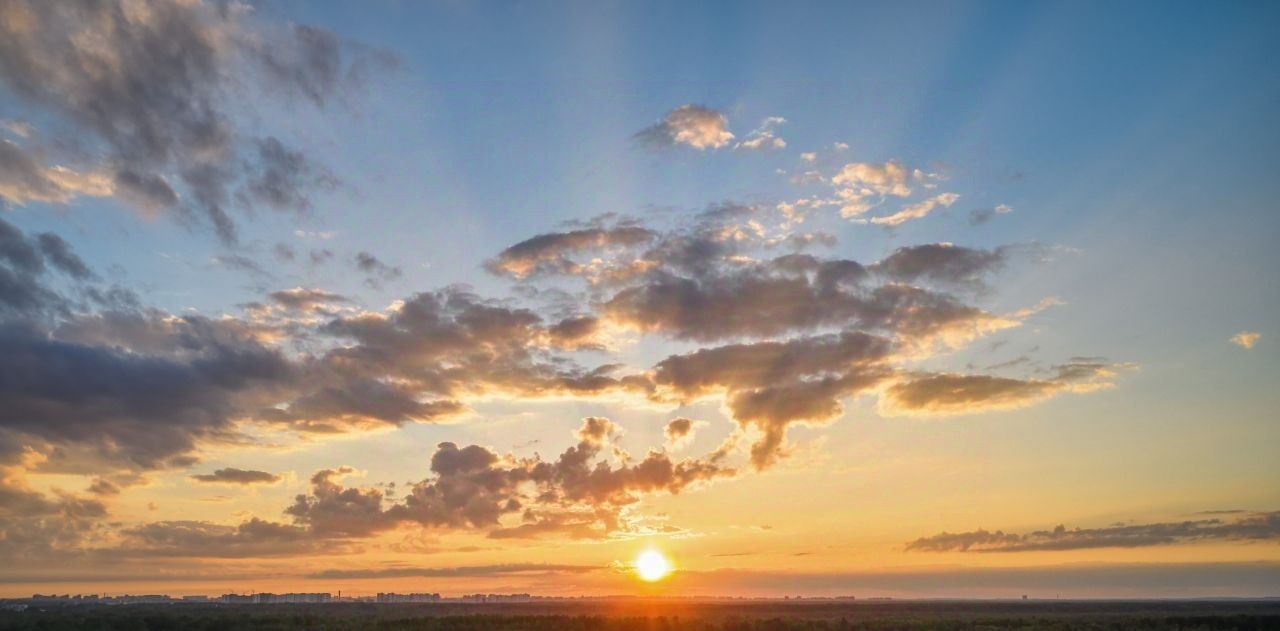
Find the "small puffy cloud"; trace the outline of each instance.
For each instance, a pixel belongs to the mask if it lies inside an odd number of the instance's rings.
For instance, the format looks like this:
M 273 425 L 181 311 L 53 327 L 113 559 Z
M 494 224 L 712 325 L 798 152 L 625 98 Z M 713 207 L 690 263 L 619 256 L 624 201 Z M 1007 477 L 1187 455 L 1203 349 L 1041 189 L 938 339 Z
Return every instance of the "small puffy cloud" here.
M 784 117 L 768 117 L 762 121 L 759 127 L 753 130 L 741 141 L 735 145 L 735 149 L 751 150 L 784 149 L 787 145 L 785 140 L 775 134 L 776 127 L 787 122 Z
M 993 207 L 987 208 L 981 208 L 970 211 L 969 218 L 969 223 L 974 226 L 983 224 L 994 218 L 995 216 L 1009 213 L 1014 210 L 1011 206 L 1004 204 L 1000 204 Z
M 1248 331 L 1241 331 L 1230 338 L 1230 342 L 1246 349 L 1251 349 L 1257 344 L 1261 337 L 1261 333 Z
M 1115 547 L 1128 548 L 1186 544 L 1202 541 L 1280 541 L 1280 511 L 1249 514 L 1229 520 L 1215 519 L 1139 524 L 1123 523 L 1100 528 L 1068 529 L 1062 524 L 1053 529 L 1020 534 L 983 530 L 955 533 L 944 532 L 936 535 L 920 538 L 906 544 L 906 551 L 937 552 L 969 552 L 988 553 L 999 552 L 1056 551 Z
M 899 162 L 891 160 L 882 164 L 868 163 L 850 163 L 843 166 L 830 180 L 835 190 L 842 217 L 852 218 L 863 214 L 883 201 L 886 196 L 906 197 L 911 194 L 911 175 L 909 170 Z
M 813 162 L 817 160 L 817 152 L 805 152 L 800 154 L 800 159 L 806 162 Z
M 735 137 L 728 129 L 727 117 L 719 111 L 695 104 L 688 104 L 676 108 L 667 113 L 661 121 L 635 134 L 635 139 L 649 146 L 660 148 L 672 147 L 683 144 L 700 150 L 721 148 L 729 144 Z
M 197 482 L 206 483 L 243 485 L 264 484 L 271 484 L 280 481 L 281 476 L 264 471 L 240 469 L 229 467 L 216 470 L 212 473 L 191 475 L 190 479 Z
M 911 220 L 923 218 L 933 211 L 937 207 L 949 207 L 959 199 L 959 195 L 954 193 L 943 193 L 912 204 L 905 206 L 898 212 L 891 215 L 871 218 L 870 222 L 877 225 L 896 226 Z
M 669 451 L 679 451 L 692 443 L 698 429 L 707 425 L 705 421 L 696 421 L 683 417 L 678 417 L 668 422 L 664 428 L 665 447 Z

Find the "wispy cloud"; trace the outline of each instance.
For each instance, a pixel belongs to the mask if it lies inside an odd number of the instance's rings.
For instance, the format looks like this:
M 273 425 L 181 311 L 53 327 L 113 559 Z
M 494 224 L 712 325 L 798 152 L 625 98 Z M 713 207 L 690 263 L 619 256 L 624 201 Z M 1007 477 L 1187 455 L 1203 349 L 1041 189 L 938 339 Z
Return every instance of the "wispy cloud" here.
M 1138 524 L 1121 524 L 1099 528 L 1067 528 L 1061 525 L 1053 529 L 1020 534 L 981 530 L 956 533 L 943 533 L 914 540 L 906 545 L 907 551 L 938 552 L 1007 552 L 1054 551 L 1116 547 L 1128 548 L 1184 544 L 1208 540 L 1229 541 L 1280 541 L 1280 511 L 1248 514 L 1231 520 L 1214 519 Z

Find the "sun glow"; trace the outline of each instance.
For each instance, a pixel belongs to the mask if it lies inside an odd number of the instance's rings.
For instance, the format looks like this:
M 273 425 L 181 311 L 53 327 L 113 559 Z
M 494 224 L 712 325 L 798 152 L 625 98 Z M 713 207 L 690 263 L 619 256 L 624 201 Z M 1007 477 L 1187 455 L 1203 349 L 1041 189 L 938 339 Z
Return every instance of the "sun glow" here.
M 649 582 L 654 582 L 662 579 L 669 575 L 673 569 L 672 562 L 656 549 L 647 549 L 638 555 L 633 564 L 636 572 L 640 579 Z

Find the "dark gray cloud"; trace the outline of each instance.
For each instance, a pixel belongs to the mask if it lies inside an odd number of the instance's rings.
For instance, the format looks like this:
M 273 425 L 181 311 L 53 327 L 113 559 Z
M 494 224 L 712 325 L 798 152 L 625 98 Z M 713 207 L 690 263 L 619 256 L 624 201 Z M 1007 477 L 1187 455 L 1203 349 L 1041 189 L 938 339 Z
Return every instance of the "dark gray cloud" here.
M 387 264 L 371 253 L 361 251 L 355 255 L 353 261 L 356 270 L 366 274 L 366 284 L 376 288 L 381 288 L 381 281 L 399 280 L 403 275 L 401 268 Z
M 586 370 L 551 352 L 554 346 L 576 346 L 585 324 L 560 322 L 549 327 L 536 312 L 484 299 L 457 287 L 411 296 L 388 313 L 357 313 L 332 319 L 319 328 L 318 334 L 342 343 L 308 364 L 307 388 L 285 407 L 264 411 L 264 417 L 285 419 L 323 432 L 351 425 L 431 420 L 464 411 L 460 398 L 487 393 L 503 393 L 537 397 L 564 394 L 588 395 L 632 387 L 630 380 L 611 376 L 612 366 Z
M 213 319 L 192 315 L 179 317 L 139 307 L 135 296 L 117 287 L 104 287 L 64 240 L 51 234 L 27 235 L 0 219 L 0 463 L 14 460 L 30 449 L 46 458 L 40 467 L 89 473 L 188 465 L 200 440 L 228 440 L 236 436 L 235 421 L 287 394 L 300 373 L 297 365 L 276 349 L 262 344 L 254 327 L 234 319 Z M 59 283 L 54 271 L 73 284 Z M 107 307 L 100 312 L 89 309 L 94 305 Z
M 902 247 L 872 266 L 871 270 L 899 282 L 913 282 L 922 281 L 955 284 L 979 284 L 989 273 L 1003 265 L 1007 258 L 1007 248 L 998 248 L 994 250 L 973 249 L 944 243 Z
M 1174 522 L 1138 524 L 1122 524 L 1098 528 L 1081 528 L 1067 529 L 1062 524 L 1053 529 L 1020 534 L 981 530 L 957 533 L 943 533 L 914 540 L 906 545 L 907 551 L 940 552 L 1005 552 L 1050 551 L 1119 547 L 1127 548 L 1185 544 L 1203 541 L 1280 541 L 1280 511 L 1247 514 L 1227 520 L 1217 518 Z
M 50 286 L 54 279 L 50 278 L 50 270 L 58 272 L 74 281 L 88 281 L 94 275 L 61 237 L 51 233 L 29 235 L 0 217 L 0 324 L 8 319 L 27 320 L 46 316 L 55 311 L 64 310 L 71 305 L 71 301 Z M 100 293 L 93 296 L 102 297 L 106 295 Z
M 278 482 L 282 476 L 264 471 L 240 469 L 229 467 L 216 470 L 208 474 L 198 474 L 189 476 L 192 480 L 203 483 L 214 483 L 244 485 L 261 484 L 268 484 Z
M 82 280 L 90 277 L 91 273 L 88 267 L 71 249 L 68 243 L 59 236 L 51 233 L 42 233 L 36 236 L 39 248 L 49 264 L 71 277 Z
M 152 334 L 172 345 L 170 354 L 158 355 L 139 354 L 107 346 L 89 345 L 48 338 L 47 333 L 36 328 L 13 325 L 0 326 L 0 407 L 0 437 L 7 441 L 44 443 L 56 449 L 51 466 L 89 466 L 93 462 L 145 468 L 163 467 L 194 450 L 197 440 L 227 438 L 232 434 L 232 419 L 264 403 L 295 377 L 294 368 L 277 352 L 229 332 L 215 322 L 193 317 L 175 322 L 147 322 Z
M 272 137 L 256 138 L 241 130 L 232 112 L 247 102 L 245 91 L 303 98 L 321 107 L 350 93 L 370 66 L 389 63 L 388 56 L 343 43 L 331 33 L 311 26 L 260 23 L 246 5 L 216 2 L 112 1 L 67 4 L 14 0 L 5 4 L 0 22 L 0 80 L 30 104 L 57 115 L 74 130 L 74 142 L 91 146 L 77 155 L 100 154 L 105 157 L 76 171 L 45 166 L 53 159 L 41 145 L 0 147 L 0 194 L 10 201 L 66 201 L 80 194 L 115 195 L 149 213 L 173 210 L 186 219 L 212 226 L 224 240 L 233 241 L 237 230 L 228 212 L 229 201 L 282 210 L 306 209 L 310 190 L 331 186 L 335 178 L 303 155 Z

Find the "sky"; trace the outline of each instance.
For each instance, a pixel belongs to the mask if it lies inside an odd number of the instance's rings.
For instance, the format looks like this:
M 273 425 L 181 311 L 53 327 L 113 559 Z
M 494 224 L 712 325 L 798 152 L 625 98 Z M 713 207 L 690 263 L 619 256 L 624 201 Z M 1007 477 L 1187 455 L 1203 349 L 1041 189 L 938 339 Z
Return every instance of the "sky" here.
M 0 597 L 38 593 L 527 592 L 549 595 L 1012 597 L 1280 596 L 1280 287 L 1277 283 L 1280 185 L 1280 6 L 1262 2 L 523 3 L 108 0 L 85 4 L 3 0 L 0 24 Z M 634 558 L 656 549 L 676 567 L 663 581 L 638 581 Z

